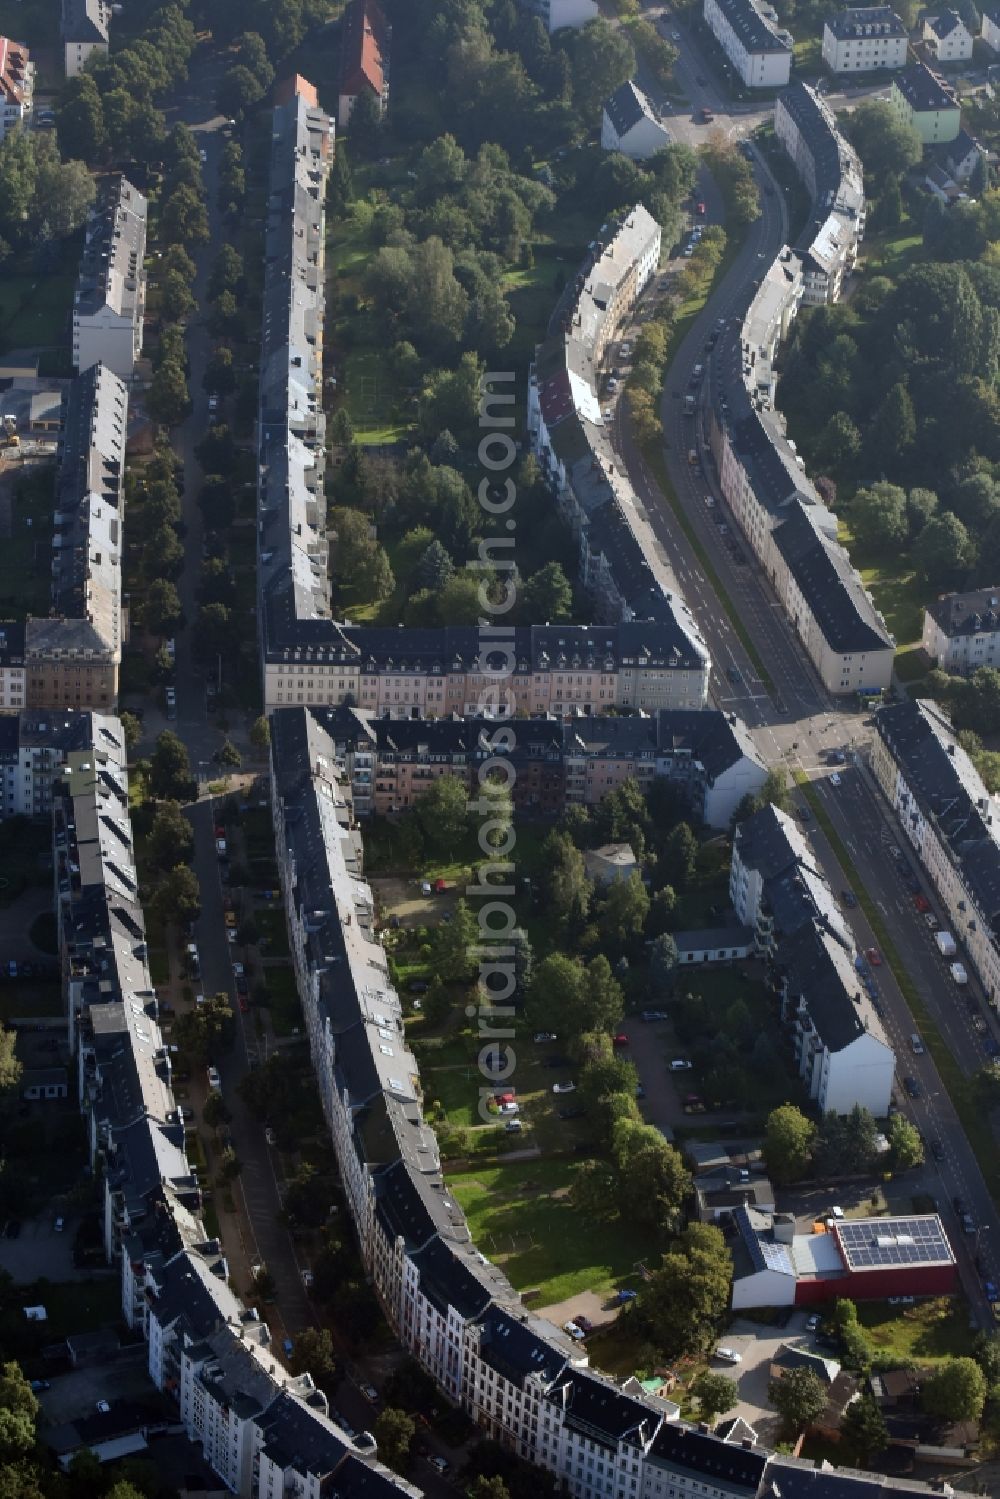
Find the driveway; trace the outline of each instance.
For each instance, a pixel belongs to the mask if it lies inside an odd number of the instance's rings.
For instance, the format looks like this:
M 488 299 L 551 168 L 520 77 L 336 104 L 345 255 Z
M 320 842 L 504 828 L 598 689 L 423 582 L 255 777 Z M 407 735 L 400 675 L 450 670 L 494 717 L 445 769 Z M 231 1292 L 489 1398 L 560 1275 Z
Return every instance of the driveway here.
M 610 1299 L 589 1291 L 584 1291 L 556 1304 L 538 1308 L 539 1313 L 560 1329 L 565 1322 L 574 1319 L 580 1314 L 587 1316 L 596 1328 L 609 1325 L 616 1319 L 617 1307 L 608 1303 Z
M 736 1318 L 719 1340 L 719 1346 L 731 1347 L 743 1356 L 739 1366 L 713 1360 L 712 1370 L 735 1380 L 738 1388 L 739 1402 L 726 1417 L 741 1417 L 754 1427 L 763 1445 L 773 1446 L 777 1438 L 778 1419 L 767 1401 L 771 1361 L 781 1345 L 787 1342 L 812 1341 L 804 1331 L 808 1313 L 794 1310 L 786 1328 L 763 1325 Z
M 157 1392 L 149 1376 L 147 1347 L 142 1344 L 122 1349 L 116 1357 L 50 1377 L 51 1389 L 40 1394 L 41 1416 L 40 1424 L 58 1426 L 95 1413 L 98 1400 L 123 1400 L 161 1408 L 168 1414 L 171 1408 Z

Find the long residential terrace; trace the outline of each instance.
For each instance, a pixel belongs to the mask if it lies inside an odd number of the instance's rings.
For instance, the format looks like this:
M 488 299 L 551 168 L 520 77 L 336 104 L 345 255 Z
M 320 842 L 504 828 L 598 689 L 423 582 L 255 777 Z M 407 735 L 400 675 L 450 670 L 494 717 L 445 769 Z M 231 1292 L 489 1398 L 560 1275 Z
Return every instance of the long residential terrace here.
M 706 648 L 647 517 L 612 448 L 596 389 L 603 357 L 621 331 L 641 293 L 659 266 L 661 228 L 640 203 L 619 219 L 603 226 L 573 284 L 555 311 L 549 337 L 537 349 L 529 383 L 528 424 L 532 445 L 579 546 L 579 575 L 603 621 L 649 619 L 671 624 L 688 642 L 687 656 L 699 670 L 689 677 L 685 696 L 676 698 L 677 707 L 700 707 L 707 701 L 709 662 Z
M 123 176 L 116 176 L 104 185 L 99 202 L 90 215 L 73 308 L 73 364 L 81 373 L 100 361 L 123 380 L 131 380 L 143 343 L 146 283 L 145 256 L 147 213 L 147 199 Z
M 738 338 L 721 339 L 716 355 L 718 400 L 710 415 L 710 439 L 724 495 L 826 689 L 837 696 L 878 694 L 890 684 L 895 643 L 837 535 L 837 517 L 823 504 L 775 408 L 775 358 L 808 288 L 813 302 L 835 300 L 852 265 L 864 224 L 864 200 L 856 157 L 840 136 L 832 115 L 807 87 L 799 83 L 780 97 L 776 107 L 777 132 L 814 198 L 814 215 L 796 252 L 784 247 L 765 273 L 744 315 Z

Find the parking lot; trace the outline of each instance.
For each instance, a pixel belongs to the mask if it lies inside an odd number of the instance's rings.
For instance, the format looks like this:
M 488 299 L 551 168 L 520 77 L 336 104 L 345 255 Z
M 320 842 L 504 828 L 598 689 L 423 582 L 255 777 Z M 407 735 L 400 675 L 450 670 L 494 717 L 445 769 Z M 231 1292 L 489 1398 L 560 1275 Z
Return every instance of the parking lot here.
M 36 1218 L 12 1220 L 21 1224 L 17 1237 L 8 1237 L 10 1220 L 6 1220 L 7 1230 L 0 1239 L 0 1268 L 10 1274 L 15 1284 L 29 1284 L 41 1279 L 56 1281 L 70 1281 L 93 1278 L 93 1268 L 77 1268 L 73 1262 L 73 1245 L 77 1224 L 76 1219 L 66 1215 L 64 1230 L 58 1233 L 53 1229 L 57 1213 L 47 1210 Z
M 113 1358 L 51 1376 L 49 1390 L 41 1392 L 38 1397 L 42 1410 L 41 1424 L 60 1425 L 94 1414 L 99 1400 L 109 1401 L 124 1400 L 150 1406 L 170 1419 L 176 1419 L 176 1414 L 157 1392 L 149 1376 L 147 1346 L 143 1343 L 122 1350 Z
M 765 1445 L 773 1445 L 777 1438 L 778 1419 L 768 1402 L 771 1360 L 783 1343 L 803 1341 L 813 1347 L 813 1341 L 805 1331 L 808 1312 L 792 1309 L 785 1327 L 764 1325 L 736 1318 L 719 1341 L 719 1345 L 733 1349 L 741 1354 L 741 1364 L 733 1365 L 716 1360 L 712 1364 L 713 1371 L 731 1378 L 738 1384 L 739 1403 L 727 1416 L 739 1416 L 752 1425 Z

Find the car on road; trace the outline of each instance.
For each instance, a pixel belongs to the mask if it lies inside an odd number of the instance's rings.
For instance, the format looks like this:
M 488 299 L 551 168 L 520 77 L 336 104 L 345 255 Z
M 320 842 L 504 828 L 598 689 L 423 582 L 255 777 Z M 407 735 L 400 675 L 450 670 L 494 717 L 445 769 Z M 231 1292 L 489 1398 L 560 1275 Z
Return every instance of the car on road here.
M 266 1143 L 270 1146 L 274 1147 L 276 1144 L 276 1137 L 274 1129 L 270 1126 L 266 1126 L 264 1131 Z
M 815 1333 L 818 1329 L 821 1321 L 819 1314 L 812 1314 L 807 1320 L 805 1327 L 806 1332 L 811 1333 Z
M 995 1283 L 989 1279 L 984 1282 L 984 1293 L 988 1301 L 993 1302 L 1000 1300 L 1000 1294 Z
M 643 1083 L 641 1081 L 637 1083 L 635 1090 L 635 1096 L 637 1100 L 644 1100 L 646 1096 L 646 1091 Z
M 693 1065 L 690 1060 L 683 1058 L 673 1058 L 670 1063 L 670 1070 L 673 1072 L 682 1072 L 691 1070 Z
M 963 1232 L 969 1235 L 973 1235 L 978 1231 L 974 1220 L 969 1212 L 965 1212 L 962 1216 L 962 1224 Z
M 533 1037 L 534 1044 L 546 1044 L 557 1040 L 557 1034 L 548 1032 L 536 1032 Z
M 207 1078 L 209 1088 L 214 1091 L 221 1091 L 221 1081 L 219 1073 L 217 1069 L 214 1065 L 207 1066 Z
M 841 892 L 841 898 L 844 904 L 847 908 L 852 909 L 857 906 L 857 899 L 851 890 L 844 888 Z
M 833 772 L 829 778 L 831 786 L 838 787 L 842 784 L 842 779 L 838 772 Z
M 451 1466 L 448 1460 L 439 1454 L 433 1454 L 428 1459 L 429 1465 L 436 1469 L 439 1474 L 443 1475 L 449 1472 Z
M 99 1413 L 106 1414 L 110 1412 L 111 1408 L 110 1403 L 105 1399 L 101 1399 L 96 1402 L 96 1408 Z
M 563 1330 L 568 1333 L 570 1337 L 577 1341 L 582 1341 L 585 1336 L 584 1332 L 575 1321 L 567 1321 L 563 1326 Z
M 30 1385 L 32 1393 L 40 1393 L 50 1390 L 51 1386 L 50 1381 L 43 1379 L 32 1379 Z
M 706 205 L 704 201 L 697 201 L 695 211 L 700 216 L 704 216 L 706 212 Z
M 726 667 L 726 677 L 731 684 L 738 685 L 742 680 L 742 676 L 738 668 L 734 666 Z
M 939 922 L 936 916 L 933 912 L 928 911 L 924 913 L 924 921 L 930 931 L 937 931 L 939 928 Z
M 375 1387 L 369 1383 L 359 1385 L 359 1390 L 362 1396 L 371 1404 L 377 1404 L 379 1400 L 379 1393 Z
M 62 1233 L 65 1229 L 65 1221 L 64 1217 L 60 1215 L 55 1218 L 53 1228 L 55 1233 Z
M 866 957 L 873 967 L 877 967 L 882 966 L 882 958 L 877 948 L 873 946 L 866 949 Z
M 222 859 L 226 858 L 227 854 L 227 844 L 225 838 L 216 838 L 216 851 L 219 858 Z
M 930 910 L 929 901 L 922 893 L 918 893 L 913 896 L 913 903 L 917 912 L 926 913 Z
M 908 1095 L 912 1099 L 916 1099 L 920 1097 L 920 1089 L 916 1079 L 911 1075 L 906 1075 L 903 1079 L 903 1085 Z
M 207 151 L 203 148 L 199 148 L 199 159 L 203 164 L 207 162 Z
M 505 1123 L 505 1132 L 511 1134 L 522 1132 L 522 1121 L 519 1119 L 508 1119 Z
M 646 1010 L 641 1012 L 640 1020 L 647 1023 L 667 1020 L 668 1016 L 667 1012 L 660 1010 Z
M 552 1090 L 553 1094 L 560 1095 L 570 1093 L 575 1091 L 575 1082 L 570 1081 L 553 1084 Z
M 622 1048 L 626 1047 L 630 1044 L 628 1035 L 623 1032 L 618 1032 L 612 1039 L 613 1047 L 618 1048 Z
M 248 982 L 246 977 L 241 971 L 236 977 L 236 981 L 235 985 L 237 994 L 244 997 L 248 995 Z

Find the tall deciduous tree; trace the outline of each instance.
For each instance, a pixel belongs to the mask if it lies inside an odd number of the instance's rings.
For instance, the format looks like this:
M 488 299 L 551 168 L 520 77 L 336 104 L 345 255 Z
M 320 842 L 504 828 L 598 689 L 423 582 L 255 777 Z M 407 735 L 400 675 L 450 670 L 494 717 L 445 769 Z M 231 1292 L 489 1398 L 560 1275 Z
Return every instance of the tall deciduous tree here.
M 801 1177 L 807 1169 L 816 1135 L 816 1127 L 794 1105 L 786 1104 L 771 1112 L 767 1121 L 764 1145 L 764 1152 L 769 1172 L 780 1183 L 792 1182 Z

